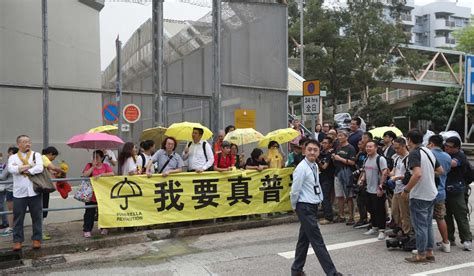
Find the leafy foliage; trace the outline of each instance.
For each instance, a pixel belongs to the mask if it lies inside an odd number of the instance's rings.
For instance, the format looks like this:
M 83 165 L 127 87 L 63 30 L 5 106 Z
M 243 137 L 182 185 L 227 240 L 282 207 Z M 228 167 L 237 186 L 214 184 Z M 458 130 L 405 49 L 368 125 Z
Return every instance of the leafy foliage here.
M 378 95 L 368 99 L 369 103 L 366 105 L 356 106 L 350 110 L 350 113 L 363 118 L 366 119 L 367 123 L 371 125 L 377 126 L 388 126 L 392 121 L 393 114 L 393 110 L 389 103 L 385 101 Z
M 376 79 L 390 81 L 394 73 L 401 74 L 382 66 L 389 61 L 389 53 L 392 48 L 406 41 L 406 36 L 398 23 L 388 20 L 386 13 L 387 7 L 372 1 L 348 1 L 348 8 L 341 8 L 337 6 L 329 8 L 323 6 L 323 0 L 307 0 L 304 12 L 304 39 L 305 79 L 319 79 L 323 88 L 327 88 L 329 98 L 334 106 L 341 100 L 346 98 L 348 89 L 351 89 L 353 93 L 375 87 Z M 295 47 L 298 43 L 300 25 L 297 0 L 288 0 L 289 24 L 289 56 L 296 56 L 297 52 Z M 396 3 L 388 10 L 393 14 L 397 13 L 404 1 L 395 1 Z M 365 99 L 369 96 L 364 93 Z
M 471 19 L 471 24 L 454 33 L 454 37 L 456 38 L 457 42 L 457 44 L 456 49 L 467 53 L 474 53 L 474 16 L 472 16 Z
M 432 122 L 432 129 L 438 131 L 443 131 L 447 124 L 453 108 L 459 94 L 459 89 L 446 89 L 445 91 L 432 94 L 417 101 L 413 105 L 409 110 L 410 117 L 415 120 L 426 120 Z M 464 120 L 464 106 L 461 102 L 456 110 L 453 120 L 453 128 L 459 131 L 463 124 Z

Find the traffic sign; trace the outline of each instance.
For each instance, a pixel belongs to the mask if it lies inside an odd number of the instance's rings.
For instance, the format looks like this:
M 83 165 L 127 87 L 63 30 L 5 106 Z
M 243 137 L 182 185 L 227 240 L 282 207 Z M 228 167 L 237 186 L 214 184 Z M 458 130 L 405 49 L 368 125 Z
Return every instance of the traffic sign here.
M 466 55 L 465 66 L 465 84 L 464 88 L 465 92 L 465 104 L 469 104 L 474 105 L 474 56 L 472 56 Z
M 303 111 L 305 115 L 310 115 L 319 114 L 320 112 L 320 96 L 318 95 L 316 96 L 304 96 L 303 99 Z
M 118 122 L 119 118 L 119 114 L 118 107 L 115 103 L 109 103 L 105 105 L 104 106 L 102 110 L 103 119 L 108 122 L 110 123 L 114 123 Z
M 308 81 L 304 81 L 303 84 L 303 96 L 313 96 L 320 95 L 320 81 L 318 80 L 310 80 Z
M 133 104 L 127 104 L 123 109 L 123 117 L 125 121 L 131 124 L 138 122 L 141 116 L 141 111 L 139 107 L 137 105 Z

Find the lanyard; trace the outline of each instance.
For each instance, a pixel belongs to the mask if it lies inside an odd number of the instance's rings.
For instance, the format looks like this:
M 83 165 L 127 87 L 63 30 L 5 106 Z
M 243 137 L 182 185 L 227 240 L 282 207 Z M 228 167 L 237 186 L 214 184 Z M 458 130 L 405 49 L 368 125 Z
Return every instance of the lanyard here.
M 312 165 L 305 159 L 304 159 L 307 164 L 310 168 L 312 172 L 314 179 L 315 183 L 314 187 L 313 185 L 315 195 L 318 196 L 318 197 L 321 202 L 321 195 L 320 197 L 321 192 L 321 188 L 318 179 L 319 181 L 319 177 L 316 174 L 315 170 L 314 170 Z

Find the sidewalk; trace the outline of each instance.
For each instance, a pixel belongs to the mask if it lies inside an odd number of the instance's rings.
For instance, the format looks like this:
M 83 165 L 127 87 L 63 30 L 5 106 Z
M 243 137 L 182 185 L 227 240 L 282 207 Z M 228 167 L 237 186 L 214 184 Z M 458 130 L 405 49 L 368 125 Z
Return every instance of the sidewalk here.
M 25 226 L 25 240 L 22 251 L 16 253 L 11 250 L 12 244 L 12 236 L 6 237 L 0 237 L 0 269 L 23 265 L 21 259 L 36 259 L 44 256 L 71 253 L 84 252 L 98 249 L 159 240 L 170 238 L 226 232 L 251 228 L 261 227 L 296 222 L 298 218 L 294 215 L 286 214 L 285 215 L 247 220 L 239 220 L 214 223 L 212 220 L 201 222 L 168 224 L 153 226 L 154 229 L 129 232 L 119 229 L 111 229 L 106 236 L 101 235 L 99 230 L 94 229 L 92 238 L 84 238 L 82 235 L 82 221 L 77 221 L 64 223 L 50 224 L 46 225 L 47 232 L 52 238 L 51 240 L 43 241 L 41 250 L 32 250 L 31 232 L 32 232 L 31 226 Z

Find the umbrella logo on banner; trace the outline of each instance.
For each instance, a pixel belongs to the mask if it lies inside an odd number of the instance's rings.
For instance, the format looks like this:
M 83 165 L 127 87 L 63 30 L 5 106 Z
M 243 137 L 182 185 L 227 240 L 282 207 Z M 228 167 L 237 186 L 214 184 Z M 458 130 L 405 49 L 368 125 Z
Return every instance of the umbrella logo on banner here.
M 138 197 L 143 195 L 142 191 L 139 185 L 132 181 L 128 181 L 126 177 L 124 180 L 119 182 L 115 184 L 111 191 L 111 199 L 124 198 L 125 200 L 125 205 L 124 207 L 121 203 L 120 207 L 123 211 L 124 210 L 128 209 L 128 199 L 131 197 Z

